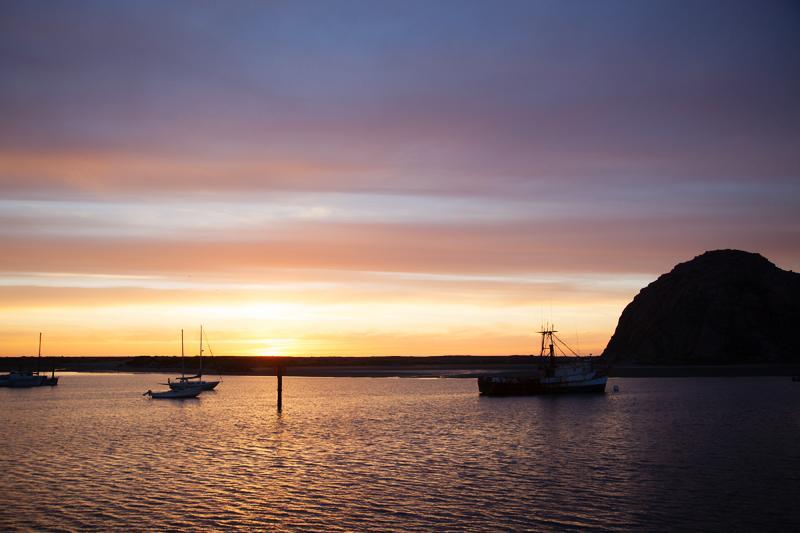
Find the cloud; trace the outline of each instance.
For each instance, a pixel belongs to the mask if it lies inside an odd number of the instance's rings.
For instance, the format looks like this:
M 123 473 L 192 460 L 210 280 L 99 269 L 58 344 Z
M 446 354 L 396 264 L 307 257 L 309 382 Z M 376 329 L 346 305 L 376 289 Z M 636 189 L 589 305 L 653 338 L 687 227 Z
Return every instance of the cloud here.
M 239 338 L 259 339 L 258 329 L 281 313 L 252 299 L 279 302 L 285 312 L 306 313 L 323 322 L 318 338 L 291 328 L 271 335 L 299 349 L 322 350 L 327 342 L 364 337 L 350 353 L 381 352 L 377 338 L 393 352 L 463 351 L 476 344 L 475 330 L 506 352 L 522 337 L 508 332 L 545 297 L 564 302 L 599 344 L 626 299 L 646 280 L 707 249 L 731 247 L 761 252 L 784 268 L 799 269 L 800 71 L 798 9 L 790 3 L 706 2 L 637 3 L 505 2 L 501 7 L 485 2 L 200 2 L 4 2 L 0 10 L 0 282 L 7 318 L 20 330 L 80 311 L 71 325 L 99 324 L 88 336 L 109 350 L 122 350 L 133 339 L 101 340 L 128 319 L 157 337 L 158 324 L 184 314 L 200 320 L 199 308 L 227 325 L 229 347 Z M 404 327 L 417 328 L 433 304 L 431 330 L 416 334 L 392 323 L 399 314 L 409 314 Z M 105 319 L 116 298 L 128 310 Z M 23 338 L 11 331 L 12 346 L 23 346 Z M 236 319 L 246 320 L 248 331 L 237 330 Z
M 338 6 L 241 3 L 221 9 L 215 5 L 89 3 L 43 8 L 25 3 L 8 4 L 3 19 L 0 148 L 0 178 L 4 194 L 98 194 L 195 191 L 213 192 L 286 190 L 504 192 L 512 196 L 542 187 L 605 182 L 645 186 L 667 180 L 790 183 L 797 178 L 800 65 L 795 56 L 797 11 L 781 3 L 768 6 L 607 4 L 581 7 L 543 3 L 509 3 L 501 10 L 479 4 L 410 4 L 406 7 L 347 3 Z
M 280 232 L 239 236 L 187 240 L 107 237 L 65 240 L 57 237 L 8 237 L 3 239 L 4 257 L 0 265 L 4 271 L 25 272 L 67 272 L 153 274 L 165 273 L 187 275 L 214 272 L 246 272 L 261 269 L 277 268 L 449 273 L 605 272 L 658 273 L 707 249 L 730 246 L 761 252 L 777 261 L 797 265 L 798 256 L 794 244 L 798 229 L 794 224 L 781 229 L 775 224 L 757 225 L 746 219 L 708 220 L 701 217 L 685 217 L 680 220 L 600 217 L 549 221 L 491 223 L 405 224 L 376 223 L 364 224 L 316 222 L 299 223 Z

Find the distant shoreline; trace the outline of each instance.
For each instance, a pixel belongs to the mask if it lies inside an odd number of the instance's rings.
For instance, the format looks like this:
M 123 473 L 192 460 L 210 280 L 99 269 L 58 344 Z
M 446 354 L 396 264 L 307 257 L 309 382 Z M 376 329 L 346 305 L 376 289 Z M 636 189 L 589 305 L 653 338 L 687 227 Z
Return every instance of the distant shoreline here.
M 206 374 L 257 376 L 275 375 L 275 367 L 282 366 L 286 376 L 328 377 L 429 377 L 474 378 L 482 375 L 498 373 L 523 373 L 531 366 L 530 356 L 442 356 L 420 357 L 405 356 L 393 357 L 248 357 L 224 356 L 206 360 Z M 48 372 L 53 367 L 58 371 L 140 373 L 181 373 L 181 360 L 177 356 L 140 356 L 136 357 L 43 357 L 40 364 L 36 357 L 0 357 L 0 371 L 5 372 L 18 369 L 40 369 Z M 787 376 L 800 375 L 800 364 L 716 365 L 642 365 L 618 364 L 611 368 L 610 377 L 724 377 L 747 376 Z M 195 356 L 185 359 L 186 372 L 194 372 L 199 362 Z

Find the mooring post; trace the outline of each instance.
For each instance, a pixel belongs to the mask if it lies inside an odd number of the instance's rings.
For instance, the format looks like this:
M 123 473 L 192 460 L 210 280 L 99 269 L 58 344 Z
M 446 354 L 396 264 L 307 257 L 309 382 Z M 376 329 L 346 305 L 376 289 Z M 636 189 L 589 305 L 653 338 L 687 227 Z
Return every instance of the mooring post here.
M 280 411 L 282 410 L 282 385 L 283 369 L 280 365 L 276 367 L 277 383 L 277 410 Z

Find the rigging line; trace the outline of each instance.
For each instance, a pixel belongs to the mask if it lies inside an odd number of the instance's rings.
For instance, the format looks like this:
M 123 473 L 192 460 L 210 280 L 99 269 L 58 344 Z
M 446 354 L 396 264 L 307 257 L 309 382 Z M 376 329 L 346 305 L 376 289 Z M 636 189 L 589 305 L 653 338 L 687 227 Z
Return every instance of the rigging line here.
M 574 356 L 579 357 L 580 357 L 580 355 L 570 348 L 567 344 L 562 341 L 559 342 Z
M 569 356 L 564 350 L 560 344 L 556 343 L 555 345 L 558 350 L 563 356 L 567 357 Z
M 571 349 L 564 342 L 559 340 L 560 341 L 556 341 L 554 344 L 561 353 L 563 356 L 568 357 L 568 355 L 564 349 L 565 348 L 571 351 Z
M 567 355 L 556 342 L 554 345 L 557 351 L 563 356 L 567 356 Z
M 214 355 L 210 345 L 209 337 L 206 329 L 204 333 L 205 333 L 205 340 L 208 351 L 210 353 L 212 361 L 211 364 L 214 364 Z M 220 372 L 219 374 L 219 367 L 217 367 L 218 373 L 218 375 L 220 379 L 221 382 L 222 380 L 222 376 Z
M 554 333 L 553 337 L 561 344 L 565 347 L 574 355 L 580 357 L 577 353 L 562 340 L 557 336 Z

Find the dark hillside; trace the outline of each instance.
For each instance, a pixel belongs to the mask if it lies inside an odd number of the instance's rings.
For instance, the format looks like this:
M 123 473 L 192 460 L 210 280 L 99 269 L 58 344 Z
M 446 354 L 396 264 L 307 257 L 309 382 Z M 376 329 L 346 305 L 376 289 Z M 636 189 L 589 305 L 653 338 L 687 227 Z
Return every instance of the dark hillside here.
M 623 311 L 614 334 L 602 356 L 612 361 L 631 363 L 694 364 L 725 364 L 800 363 L 800 351 L 798 347 L 800 327 L 800 274 L 782 270 L 759 254 L 735 250 L 719 250 L 707 252 L 674 268 L 643 289 Z

